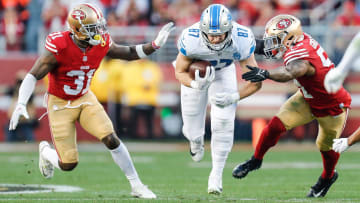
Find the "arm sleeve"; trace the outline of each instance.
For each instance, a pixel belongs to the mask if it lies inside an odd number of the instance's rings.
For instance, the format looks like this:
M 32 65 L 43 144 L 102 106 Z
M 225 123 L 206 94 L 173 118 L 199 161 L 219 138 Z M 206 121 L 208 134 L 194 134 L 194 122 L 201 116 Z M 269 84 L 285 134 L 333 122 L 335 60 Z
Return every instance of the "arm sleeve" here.
M 352 64 L 357 56 L 360 54 L 358 54 L 360 51 L 360 31 L 352 40 L 350 44 L 346 50 L 342 59 L 337 67 L 337 68 L 342 69 L 346 74 L 352 68 Z
M 25 77 L 23 81 L 20 86 L 19 90 L 18 103 L 21 104 L 26 105 L 28 102 L 35 88 L 35 87 L 37 80 L 32 74 L 28 73 Z
M 260 39 L 255 39 L 256 41 L 256 47 L 254 53 L 260 55 L 265 55 L 264 50 L 264 40 Z

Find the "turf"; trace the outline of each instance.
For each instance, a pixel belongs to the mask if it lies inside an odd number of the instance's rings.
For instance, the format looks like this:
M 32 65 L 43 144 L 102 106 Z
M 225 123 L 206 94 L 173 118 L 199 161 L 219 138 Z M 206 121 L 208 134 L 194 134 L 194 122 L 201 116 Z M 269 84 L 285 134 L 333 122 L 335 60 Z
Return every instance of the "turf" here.
M 320 153 L 313 151 L 302 152 L 286 151 L 272 151 L 268 153 L 260 170 L 251 173 L 244 179 L 238 180 L 231 177 L 232 168 L 238 163 L 243 161 L 251 156 L 251 151 L 234 151 L 230 154 L 227 165 L 224 171 L 223 184 L 223 194 L 218 196 L 207 194 L 207 181 L 211 166 L 210 151 L 206 152 L 204 160 L 199 163 L 193 163 L 187 151 L 175 152 L 141 152 L 131 153 L 138 171 L 143 182 L 149 186 L 158 196 L 158 200 L 141 200 L 130 196 L 130 185 L 121 171 L 113 162 L 109 153 L 105 152 L 80 152 L 80 162 L 77 168 L 71 172 L 65 172 L 55 171 L 54 179 L 46 180 L 40 175 L 37 165 L 38 154 L 34 152 L 28 153 L 0 153 L 0 183 L 16 184 L 49 184 L 79 186 L 85 190 L 78 192 L 70 193 L 16 194 L 8 195 L 0 194 L 0 202 L 360 202 L 360 184 L 359 177 L 360 171 L 359 156 L 358 152 L 346 152 L 341 158 L 338 165 L 339 179 L 332 187 L 325 198 L 315 199 L 304 198 L 310 187 L 315 183 L 322 170 Z

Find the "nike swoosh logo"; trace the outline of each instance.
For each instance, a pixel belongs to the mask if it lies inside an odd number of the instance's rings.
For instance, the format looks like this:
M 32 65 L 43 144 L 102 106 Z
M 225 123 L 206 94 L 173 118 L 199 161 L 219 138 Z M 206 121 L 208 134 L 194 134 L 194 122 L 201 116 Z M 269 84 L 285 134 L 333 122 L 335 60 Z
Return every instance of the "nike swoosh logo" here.
M 317 193 L 314 194 L 314 197 L 319 197 L 323 191 L 325 189 L 323 189 Z

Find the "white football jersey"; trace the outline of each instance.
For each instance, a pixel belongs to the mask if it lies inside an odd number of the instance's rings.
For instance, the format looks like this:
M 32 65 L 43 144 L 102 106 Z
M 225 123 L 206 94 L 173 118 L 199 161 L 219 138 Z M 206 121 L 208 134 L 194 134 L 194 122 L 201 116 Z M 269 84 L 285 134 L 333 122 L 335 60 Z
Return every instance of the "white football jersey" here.
M 208 48 L 201 38 L 201 32 L 199 28 L 199 22 L 185 29 L 184 29 L 179 39 L 177 45 L 180 52 L 185 56 L 190 58 L 209 61 L 215 69 L 219 69 L 228 66 L 233 63 L 234 60 L 239 61 L 245 60 L 251 56 L 255 49 L 256 44 L 254 36 L 251 30 L 246 27 L 233 22 L 233 26 L 231 34 L 232 39 L 232 43 L 220 51 L 215 51 Z

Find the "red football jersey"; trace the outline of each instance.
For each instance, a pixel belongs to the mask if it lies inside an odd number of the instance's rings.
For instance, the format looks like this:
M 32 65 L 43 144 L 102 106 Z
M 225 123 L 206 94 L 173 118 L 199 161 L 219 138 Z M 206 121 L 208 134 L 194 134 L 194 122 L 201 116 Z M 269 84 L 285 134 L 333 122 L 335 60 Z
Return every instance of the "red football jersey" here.
M 328 94 L 324 86 L 324 80 L 325 76 L 330 69 L 335 67 L 334 65 L 328 57 L 327 53 L 323 49 L 318 42 L 314 40 L 311 36 L 304 33 L 304 40 L 297 43 L 292 47 L 286 51 L 283 57 L 285 65 L 288 65 L 291 61 L 298 60 L 306 60 L 310 62 L 315 69 L 315 74 L 312 76 L 304 76 L 294 79 L 295 83 L 300 89 L 305 99 L 309 104 L 311 108 L 312 112 L 315 116 L 320 117 L 331 115 L 334 116 L 338 115 L 343 112 L 341 107 L 350 107 L 351 101 L 351 97 L 349 93 L 342 87 L 337 93 L 333 94 Z
M 70 31 L 65 31 L 63 32 L 57 32 L 49 34 L 46 40 L 45 47 L 47 50 L 53 53 L 57 60 L 58 66 L 54 70 L 49 73 L 49 84 L 48 91 L 49 93 L 66 100 L 73 100 L 78 98 L 85 94 L 89 89 L 92 78 L 100 63 L 107 53 L 110 47 L 112 42 L 108 34 L 103 34 L 103 42 L 96 46 L 89 47 L 84 51 L 79 48 L 72 39 Z

